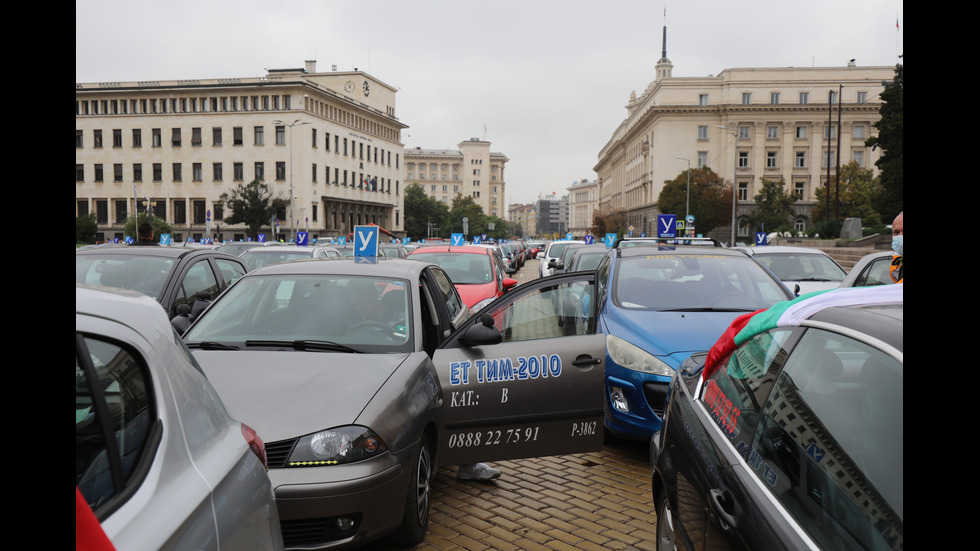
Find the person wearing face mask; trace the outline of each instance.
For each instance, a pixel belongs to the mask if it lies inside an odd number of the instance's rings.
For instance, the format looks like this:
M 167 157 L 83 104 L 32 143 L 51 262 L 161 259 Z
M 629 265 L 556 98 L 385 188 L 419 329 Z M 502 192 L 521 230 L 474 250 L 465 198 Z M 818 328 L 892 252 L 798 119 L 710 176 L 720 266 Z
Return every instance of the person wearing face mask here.
M 897 283 L 903 283 L 903 254 L 904 250 L 903 241 L 903 211 L 897 215 L 893 222 L 892 229 L 893 238 L 892 243 L 892 248 L 895 254 L 892 259 L 890 270 L 890 274 L 893 280 Z

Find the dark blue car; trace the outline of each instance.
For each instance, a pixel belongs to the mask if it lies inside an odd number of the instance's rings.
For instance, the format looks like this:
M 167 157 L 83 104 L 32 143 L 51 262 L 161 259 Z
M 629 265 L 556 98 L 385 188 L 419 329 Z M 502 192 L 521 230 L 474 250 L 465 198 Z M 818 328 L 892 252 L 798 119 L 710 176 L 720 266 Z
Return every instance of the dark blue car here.
M 599 303 L 598 331 L 606 335 L 607 357 L 605 373 L 606 399 L 605 426 L 610 433 L 621 438 L 647 440 L 661 425 L 670 380 L 676 368 L 694 352 L 709 349 L 736 316 L 768 307 L 777 302 L 793 298 L 791 292 L 770 272 L 743 252 L 721 248 L 648 246 L 613 250 L 598 267 L 597 299 Z

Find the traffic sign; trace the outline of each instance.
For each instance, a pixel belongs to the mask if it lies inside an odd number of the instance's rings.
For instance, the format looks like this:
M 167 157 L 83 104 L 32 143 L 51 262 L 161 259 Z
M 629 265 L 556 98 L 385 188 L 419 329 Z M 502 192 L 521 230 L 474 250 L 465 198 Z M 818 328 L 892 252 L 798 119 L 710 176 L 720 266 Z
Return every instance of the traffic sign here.
M 365 226 L 355 226 L 354 235 L 354 256 L 372 256 L 376 257 L 378 255 L 379 235 L 378 226 L 367 225 Z

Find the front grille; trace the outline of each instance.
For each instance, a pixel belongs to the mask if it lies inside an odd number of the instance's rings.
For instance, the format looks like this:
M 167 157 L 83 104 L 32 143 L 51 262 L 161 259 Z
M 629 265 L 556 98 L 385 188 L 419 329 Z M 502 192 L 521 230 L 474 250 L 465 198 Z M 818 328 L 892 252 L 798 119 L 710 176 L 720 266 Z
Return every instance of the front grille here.
M 644 383 L 643 388 L 644 395 L 647 402 L 650 407 L 659 418 L 663 419 L 666 402 L 669 383 L 653 382 L 649 381 Z M 270 465 L 271 467 L 271 458 Z
M 281 468 L 285 467 L 287 461 L 298 439 L 293 437 L 292 439 L 269 443 L 265 444 L 266 451 L 269 468 Z
M 341 530 L 338 525 L 338 517 L 328 517 L 305 519 L 281 520 L 281 531 L 285 548 L 317 545 L 348 538 L 356 533 L 361 523 L 362 517 L 360 513 L 348 515 L 342 518 L 353 520 L 353 526 L 348 530 Z

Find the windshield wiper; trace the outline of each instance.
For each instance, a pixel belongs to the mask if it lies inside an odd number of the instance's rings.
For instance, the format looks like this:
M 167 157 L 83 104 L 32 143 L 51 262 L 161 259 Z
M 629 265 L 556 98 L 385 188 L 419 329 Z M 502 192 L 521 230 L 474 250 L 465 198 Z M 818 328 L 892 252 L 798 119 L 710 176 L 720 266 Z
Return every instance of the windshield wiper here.
M 317 340 L 297 340 L 289 341 L 267 340 L 249 340 L 244 343 L 248 347 L 255 346 L 259 347 L 264 346 L 288 346 L 298 350 L 319 350 L 336 351 L 354 353 L 364 353 L 363 351 L 349 346 L 331 341 Z
M 200 342 L 194 342 L 186 343 L 188 348 L 199 348 L 207 350 L 240 350 L 240 347 L 233 345 L 226 344 L 214 341 L 202 341 Z
M 724 308 L 702 307 L 691 307 L 687 308 L 665 309 L 657 311 L 666 312 L 750 312 L 754 311 L 753 309 L 743 308 Z

